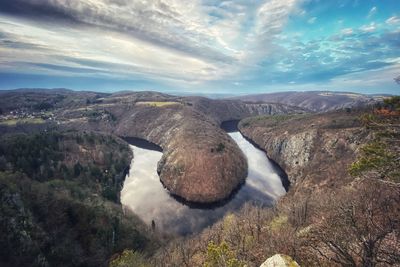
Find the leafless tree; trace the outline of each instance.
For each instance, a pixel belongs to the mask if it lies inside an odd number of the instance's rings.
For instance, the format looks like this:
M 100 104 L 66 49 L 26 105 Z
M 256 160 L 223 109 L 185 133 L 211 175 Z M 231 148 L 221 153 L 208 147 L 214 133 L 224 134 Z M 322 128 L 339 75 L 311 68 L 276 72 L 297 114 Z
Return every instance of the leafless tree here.
M 310 243 L 310 247 L 327 260 L 334 262 L 342 266 L 356 266 L 371 267 L 392 265 L 399 262 L 400 258 L 400 191 L 397 186 L 389 185 L 379 181 L 367 181 L 356 188 L 344 193 L 335 196 L 335 201 L 328 202 L 330 207 L 326 214 L 319 225 L 313 229 L 312 234 L 314 240 Z

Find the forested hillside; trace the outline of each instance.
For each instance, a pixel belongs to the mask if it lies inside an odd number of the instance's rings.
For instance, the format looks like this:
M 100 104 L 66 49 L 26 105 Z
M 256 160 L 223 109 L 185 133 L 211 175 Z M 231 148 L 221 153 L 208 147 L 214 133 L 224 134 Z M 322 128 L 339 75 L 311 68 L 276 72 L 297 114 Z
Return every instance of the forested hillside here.
M 153 248 L 153 239 L 144 224 L 133 214 L 124 214 L 119 203 L 119 194 L 125 173 L 133 156 L 126 143 L 113 137 L 90 133 L 75 133 L 44 132 L 39 134 L 25 135 L 2 136 L 0 140 L 0 222 L 0 248 L 0 266 L 106 266 L 113 253 L 129 248 L 145 252 Z

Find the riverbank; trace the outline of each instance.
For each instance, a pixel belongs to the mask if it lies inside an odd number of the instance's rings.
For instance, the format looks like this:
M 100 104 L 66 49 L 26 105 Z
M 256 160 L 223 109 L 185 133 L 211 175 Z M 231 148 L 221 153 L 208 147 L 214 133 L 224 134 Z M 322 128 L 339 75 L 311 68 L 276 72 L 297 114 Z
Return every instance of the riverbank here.
M 229 133 L 236 132 L 240 132 L 243 137 L 254 146 L 258 149 L 264 152 L 266 157 L 268 157 L 269 161 L 271 162 L 274 169 L 281 179 L 282 184 L 286 191 L 287 192 L 289 191 L 290 185 L 290 180 L 286 172 L 285 171 L 276 161 L 269 157 L 267 151 L 261 146 L 243 133 L 239 127 L 240 120 L 228 120 L 230 121 L 226 121 L 222 122 L 220 127 L 224 130 Z

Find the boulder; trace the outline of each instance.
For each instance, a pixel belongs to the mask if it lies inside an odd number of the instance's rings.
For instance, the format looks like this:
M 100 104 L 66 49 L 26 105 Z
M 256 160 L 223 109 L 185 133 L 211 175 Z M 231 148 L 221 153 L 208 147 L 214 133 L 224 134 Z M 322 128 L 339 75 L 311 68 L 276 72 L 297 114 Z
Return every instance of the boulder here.
M 260 267 L 300 267 L 298 263 L 295 261 L 289 256 L 281 254 L 277 254 L 267 259 Z

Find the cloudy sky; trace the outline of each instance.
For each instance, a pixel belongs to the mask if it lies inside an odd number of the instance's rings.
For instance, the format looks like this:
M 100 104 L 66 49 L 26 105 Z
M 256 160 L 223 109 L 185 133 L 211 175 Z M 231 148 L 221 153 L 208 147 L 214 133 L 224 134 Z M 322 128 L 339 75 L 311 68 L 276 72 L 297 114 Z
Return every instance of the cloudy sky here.
M 228 1 L 206 0 L 0 0 L 0 90 L 23 87 L 59 87 L 105 91 L 128 90 L 152 90 L 175 92 L 237 94 L 295 90 L 328 90 L 399 94 L 400 86 L 394 83 L 393 78 L 400 75 L 400 0 L 236 0 Z

